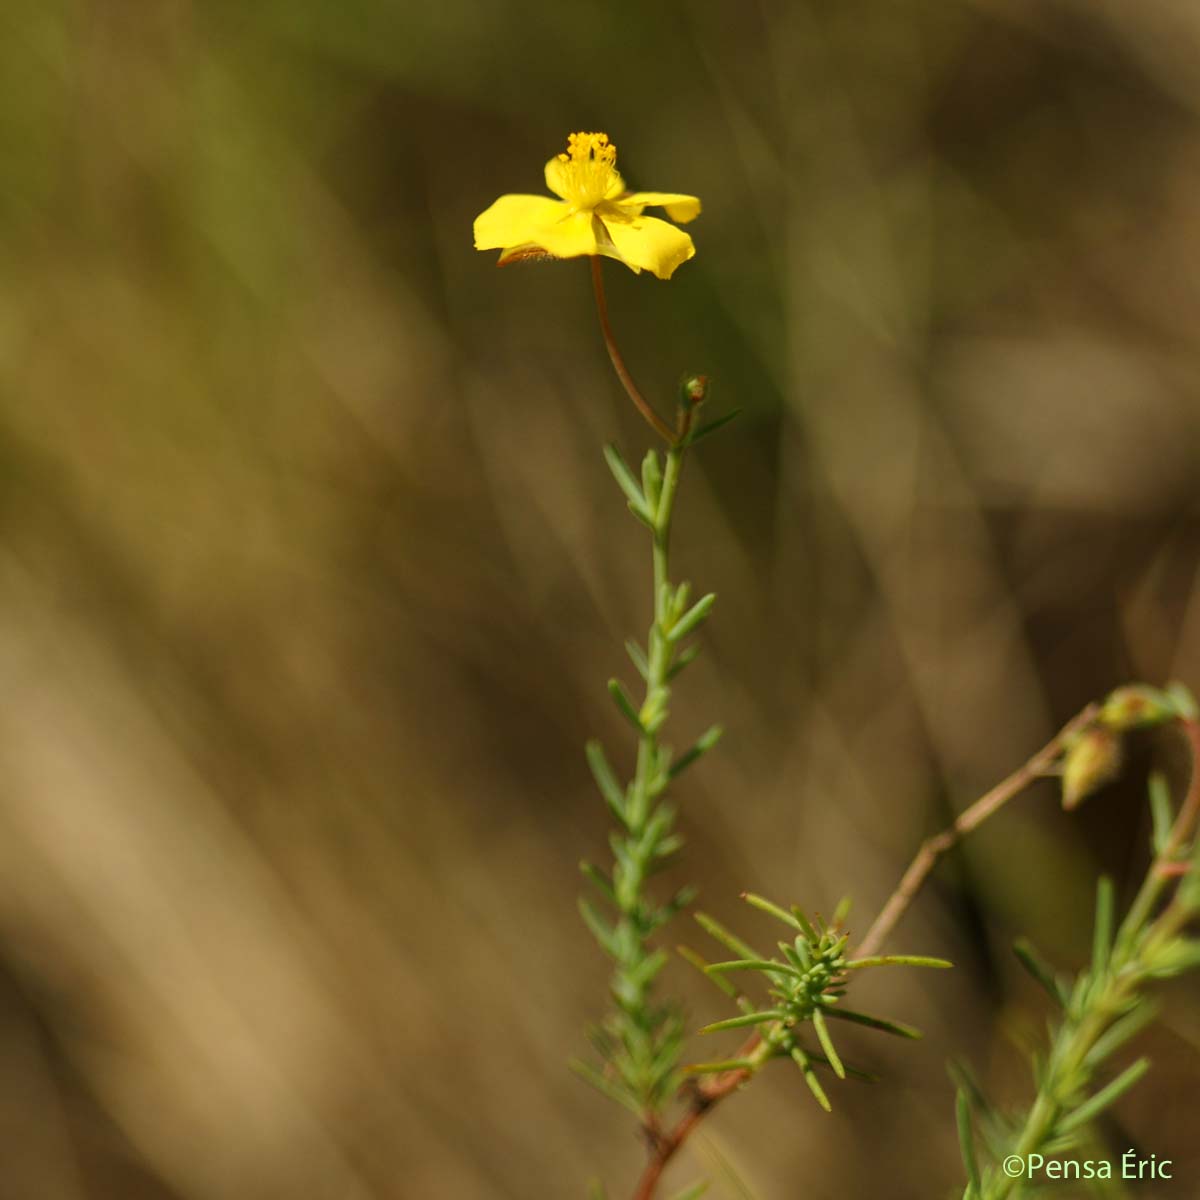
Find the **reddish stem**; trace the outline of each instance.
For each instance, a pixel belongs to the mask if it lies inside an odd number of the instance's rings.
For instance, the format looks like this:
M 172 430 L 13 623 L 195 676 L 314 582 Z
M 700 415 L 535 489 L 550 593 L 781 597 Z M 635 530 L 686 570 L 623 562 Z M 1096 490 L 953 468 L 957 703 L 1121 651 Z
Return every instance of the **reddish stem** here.
M 600 325 L 611 362 L 618 377 L 636 408 L 656 432 L 671 446 L 677 442 L 677 435 L 652 408 L 635 384 L 616 343 L 608 315 L 606 296 L 602 276 L 601 257 L 593 255 L 590 260 L 592 277 Z

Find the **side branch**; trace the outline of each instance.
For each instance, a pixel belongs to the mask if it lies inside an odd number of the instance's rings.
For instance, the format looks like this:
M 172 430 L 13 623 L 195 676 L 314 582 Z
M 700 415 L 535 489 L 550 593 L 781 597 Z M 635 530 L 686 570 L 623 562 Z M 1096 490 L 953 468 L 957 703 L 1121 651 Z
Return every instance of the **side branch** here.
M 863 957 L 877 953 L 915 898 L 930 873 L 941 857 L 1049 769 L 1064 750 L 1070 737 L 1095 719 L 1100 707 L 1093 702 L 1075 716 L 1056 736 L 1016 771 L 961 813 L 951 826 L 929 839 L 923 844 L 894 891 L 856 949 L 855 957 Z
M 1076 715 L 1043 747 L 1014 772 L 971 805 L 946 829 L 925 842 L 853 955 L 863 958 L 877 952 L 906 912 L 941 857 L 1037 779 L 1045 775 L 1063 753 L 1072 735 L 1094 722 L 1100 706 L 1092 702 Z M 707 1113 L 751 1077 L 751 1070 L 740 1068 L 719 1074 L 692 1085 L 689 1108 L 669 1132 L 654 1131 L 651 1140 L 651 1153 L 632 1200 L 653 1200 L 659 1181 L 667 1165 Z M 762 1041 L 756 1034 L 736 1053 L 739 1059 L 749 1058 Z M 1200 745 L 1200 734 L 1190 731 Z M 1195 803 L 1200 806 L 1200 789 Z

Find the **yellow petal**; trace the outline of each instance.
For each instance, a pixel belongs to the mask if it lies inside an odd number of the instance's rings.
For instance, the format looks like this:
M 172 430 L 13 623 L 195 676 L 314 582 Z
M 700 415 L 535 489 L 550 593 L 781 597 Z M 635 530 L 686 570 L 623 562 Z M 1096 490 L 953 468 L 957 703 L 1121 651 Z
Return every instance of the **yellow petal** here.
M 622 261 L 634 268 L 651 270 L 659 279 L 669 279 L 677 267 L 692 257 L 695 251 L 691 237 L 666 221 L 651 217 L 609 213 L 602 215 L 604 226 Z
M 610 201 L 615 200 L 623 194 L 626 189 L 624 181 L 619 172 L 614 168 L 611 173 L 611 179 L 605 193 L 604 198 Z
M 560 220 L 569 213 L 567 204 L 546 197 L 529 195 L 504 195 L 476 218 L 474 225 L 474 244 L 476 249 L 482 250 L 512 247 L 536 241 L 536 232 Z
M 546 184 L 549 190 L 564 200 L 568 198 L 568 191 L 567 164 L 557 155 L 548 161 L 545 166 L 544 176 Z
M 539 229 L 527 241 L 560 258 L 567 258 L 598 253 L 593 213 L 587 212 L 573 212 L 566 215 L 555 222 Z
M 687 223 L 694 219 L 701 211 L 701 201 L 696 197 L 684 194 L 653 192 L 638 192 L 622 198 L 616 202 L 622 207 L 636 207 L 639 213 L 642 207 L 649 205 L 665 207 L 668 215 L 672 220 L 681 223 Z
M 589 212 L 573 212 L 570 205 L 543 197 L 520 195 L 509 195 L 501 197 L 475 220 L 475 247 L 482 250 L 500 248 L 506 252 L 505 259 L 522 256 L 539 249 L 560 259 L 596 254 L 598 250 L 593 214 Z

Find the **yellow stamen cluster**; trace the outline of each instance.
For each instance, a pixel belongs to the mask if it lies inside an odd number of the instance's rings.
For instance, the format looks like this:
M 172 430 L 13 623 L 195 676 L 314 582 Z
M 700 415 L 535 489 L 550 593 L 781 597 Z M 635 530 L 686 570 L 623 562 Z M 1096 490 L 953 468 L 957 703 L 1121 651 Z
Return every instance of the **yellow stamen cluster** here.
M 592 209 L 607 197 L 613 184 L 619 177 L 616 172 L 616 148 L 605 133 L 578 132 L 569 134 L 567 151 L 558 155 L 557 159 L 562 165 L 560 179 L 565 197 L 578 209 Z

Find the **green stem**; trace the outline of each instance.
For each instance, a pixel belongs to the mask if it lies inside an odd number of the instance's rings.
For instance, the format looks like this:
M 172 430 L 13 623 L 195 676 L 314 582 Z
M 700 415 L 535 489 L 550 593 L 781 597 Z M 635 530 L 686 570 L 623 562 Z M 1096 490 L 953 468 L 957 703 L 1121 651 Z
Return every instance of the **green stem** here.
M 1138 970 L 1123 976 L 1118 968 L 1110 975 L 1108 984 L 1088 1005 L 1088 1011 L 1073 1032 L 1057 1041 L 1054 1054 L 1047 1067 L 1045 1083 L 1030 1110 L 1013 1154 L 1025 1161 L 1044 1144 L 1066 1110 L 1056 1097 L 1060 1082 L 1075 1075 L 1098 1040 L 1119 1013 L 1130 994 L 1136 991 L 1143 978 Z M 1004 1200 L 1020 1182 L 1022 1178 L 1000 1174 L 993 1176 L 984 1192 L 984 1200 Z
M 646 926 L 647 905 L 643 890 L 663 832 L 648 828 L 653 810 L 654 790 L 661 767 L 661 747 L 657 729 L 649 729 L 640 736 L 629 808 L 628 858 L 624 886 L 618 890 L 618 942 L 626 951 L 617 968 L 616 991 L 625 1013 L 647 1034 L 634 1055 L 647 1080 L 648 1090 L 642 1098 L 645 1124 L 651 1129 L 655 1124 L 660 1103 L 651 1092 L 655 1079 L 654 1061 L 658 1053 L 648 995 L 654 982 L 638 971 L 651 954 Z M 685 448 L 677 443 L 667 451 L 661 493 L 652 530 L 653 619 L 648 636 L 648 665 L 644 704 L 656 697 L 665 698 L 673 650 L 663 631 L 668 618 L 669 551 L 671 526 Z
M 667 452 L 661 492 L 653 533 L 652 565 L 654 618 L 648 636 L 648 668 L 646 686 L 646 700 L 667 690 L 667 678 L 671 665 L 671 647 L 663 632 L 669 617 L 666 607 L 669 578 L 669 547 L 672 520 L 685 449 L 676 443 Z M 648 815 L 650 783 L 658 761 L 659 743 L 657 732 L 647 732 L 640 739 L 634 786 L 633 820 L 639 832 Z
M 610 987 L 618 1011 L 605 1027 L 607 1067 L 619 1078 L 632 1106 L 639 1109 L 651 1146 L 661 1138 L 660 1114 L 678 1086 L 678 1055 L 684 1026 L 677 1004 L 653 1002 L 654 981 L 667 956 L 651 944 L 656 931 L 686 900 L 686 888 L 661 907 L 648 893 L 647 881 L 681 841 L 673 834 L 674 812 L 662 801 L 671 778 L 668 756 L 660 742 L 679 637 L 682 597 L 670 585 L 669 556 L 672 520 L 694 412 L 703 399 L 702 384 L 683 392 L 674 429 L 659 417 L 634 383 L 614 338 L 609 318 L 599 258 L 592 258 L 591 271 L 600 325 L 615 372 L 639 412 L 668 444 L 660 470 L 657 451 L 644 463 L 642 488 L 626 470 L 614 472 L 633 509 L 652 531 L 653 614 L 644 654 L 634 657 L 645 677 L 645 696 L 636 713 L 630 703 L 620 705 L 639 728 L 635 773 L 623 795 L 613 782 L 601 784 L 624 827 L 613 839 L 615 858 L 609 895 L 618 910 L 610 936 L 597 935 L 616 963 Z M 704 751 L 693 747 L 692 758 Z

